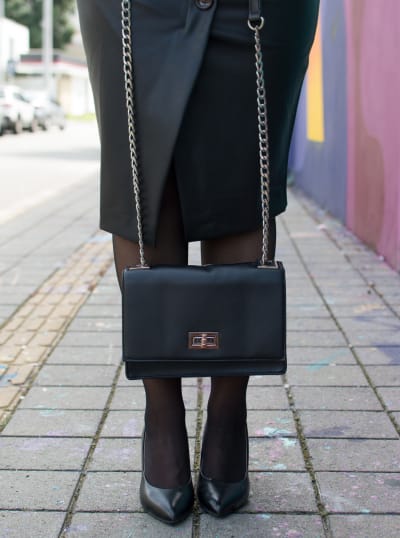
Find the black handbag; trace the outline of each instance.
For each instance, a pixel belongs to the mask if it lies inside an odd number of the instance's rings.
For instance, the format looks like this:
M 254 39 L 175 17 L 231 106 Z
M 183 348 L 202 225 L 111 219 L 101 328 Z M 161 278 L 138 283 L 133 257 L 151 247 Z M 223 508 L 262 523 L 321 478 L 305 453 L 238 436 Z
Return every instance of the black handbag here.
M 269 154 L 266 98 L 260 35 L 265 20 L 261 17 L 259 0 L 249 0 L 249 28 L 254 31 L 256 68 L 263 236 L 261 258 L 255 262 L 180 266 L 163 264 L 148 266 L 145 260 L 140 205 L 140 191 L 135 127 L 133 66 L 131 44 L 131 0 L 121 0 L 122 12 L 122 42 L 131 162 L 137 217 L 140 259 L 140 265 L 124 268 L 122 283 L 122 349 L 127 379 L 248 375 L 263 374 L 282 374 L 286 372 L 286 310 L 285 271 L 282 263 L 268 259 L 269 189 Z

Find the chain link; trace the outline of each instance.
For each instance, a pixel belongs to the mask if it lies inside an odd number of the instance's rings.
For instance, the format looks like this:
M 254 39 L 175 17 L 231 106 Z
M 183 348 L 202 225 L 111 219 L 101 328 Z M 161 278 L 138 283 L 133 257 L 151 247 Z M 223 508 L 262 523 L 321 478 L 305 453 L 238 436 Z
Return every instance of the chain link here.
M 255 59 L 257 83 L 257 104 L 259 143 L 260 172 L 261 182 L 261 197 L 262 219 L 263 229 L 261 265 L 266 265 L 268 258 L 269 234 L 269 217 L 270 195 L 270 172 L 269 147 L 267 104 L 264 71 L 260 34 L 260 30 L 264 24 L 264 19 L 260 18 L 260 24 L 253 26 L 248 20 L 248 26 L 254 31 L 255 43 Z
M 255 43 L 255 57 L 257 88 L 257 106 L 259 141 L 259 151 L 261 186 L 261 200 L 263 231 L 261 265 L 266 265 L 268 260 L 270 186 L 269 140 L 268 133 L 267 105 L 262 52 L 260 36 L 260 31 L 264 24 L 264 19 L 261 17 L 259 25 L 254 25 L 248 21 L 249 28 L 254 31 Z M 130 155 L 137 220 L 140 260 L 140 266 L 148 266 L 145 260 L 140 202 L 139 172 L 135 122 L 134 87 L 132 48 L 131 13 L 131 0 L 121 0 L 122 40 L 123 68 L 124 72 L 129 142 Z
M 128 130 L 130 157 L 136 210 L 140 261 L 140 266 L 147 267 L 144 254 L 144 248 L 140 199 L 139 168 L 137 149 L 135 119 L 133 62 L 132 53 L 131 11 L 131 0 L 121 0 L 122 39 L 122 47 L 123 65 L 128 123 Z

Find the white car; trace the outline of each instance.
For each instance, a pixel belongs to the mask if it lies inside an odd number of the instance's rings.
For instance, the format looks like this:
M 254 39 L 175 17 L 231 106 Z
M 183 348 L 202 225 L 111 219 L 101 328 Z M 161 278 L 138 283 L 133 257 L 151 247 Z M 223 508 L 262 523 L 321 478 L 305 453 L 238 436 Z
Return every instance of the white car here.
M 0 104 L 0 137 L 3 134 L 4 128 L 5 127 L 4 122 L 4 113 L 3 108 Z
M 56 126 L 61 130 L 65 129 L 66 125 L 66 119 L 65 114 L 59 102 L 53 98 L 51 98 L 44 90 L 27 90 L 24 95 L 28 98 L 35 109 L 36 118 L 37 118 L 39 126 L 44 130 L 48 130 L 51 126 Z
M 12 130 L 16 134 L 20 133 L 23 129 L 29 129 L 32 133 L 38 129 L 38 121 L 35 113 L 35 109 L 26 97 L 23 92 L 19 87 L 10 85 L 0 86 L 0 106 L 3 111 L 3 128 Z

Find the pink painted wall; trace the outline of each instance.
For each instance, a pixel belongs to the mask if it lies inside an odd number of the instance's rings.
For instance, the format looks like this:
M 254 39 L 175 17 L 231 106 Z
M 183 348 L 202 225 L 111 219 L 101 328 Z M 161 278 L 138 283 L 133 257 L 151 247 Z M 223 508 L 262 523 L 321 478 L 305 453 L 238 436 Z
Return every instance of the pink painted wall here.
M 395 268 L 400 269 L 400 69 L 399 65 L 400 47 L 400 0 L 345 0 L 347 35 L 348 147 L 347 216 L 347 225 L 357 235 L 384 256 Z

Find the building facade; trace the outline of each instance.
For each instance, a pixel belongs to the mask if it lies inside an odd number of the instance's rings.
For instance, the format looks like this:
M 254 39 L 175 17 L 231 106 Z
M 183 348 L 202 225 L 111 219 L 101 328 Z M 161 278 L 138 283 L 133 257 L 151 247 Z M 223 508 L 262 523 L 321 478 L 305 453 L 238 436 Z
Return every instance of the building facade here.
M 8 78 L 13 76 L 15 68 L 22 54 L 29 52 L 29 31 L 26 27 L 7 18 L 0 18 L 0 80 L 4 81 Z

